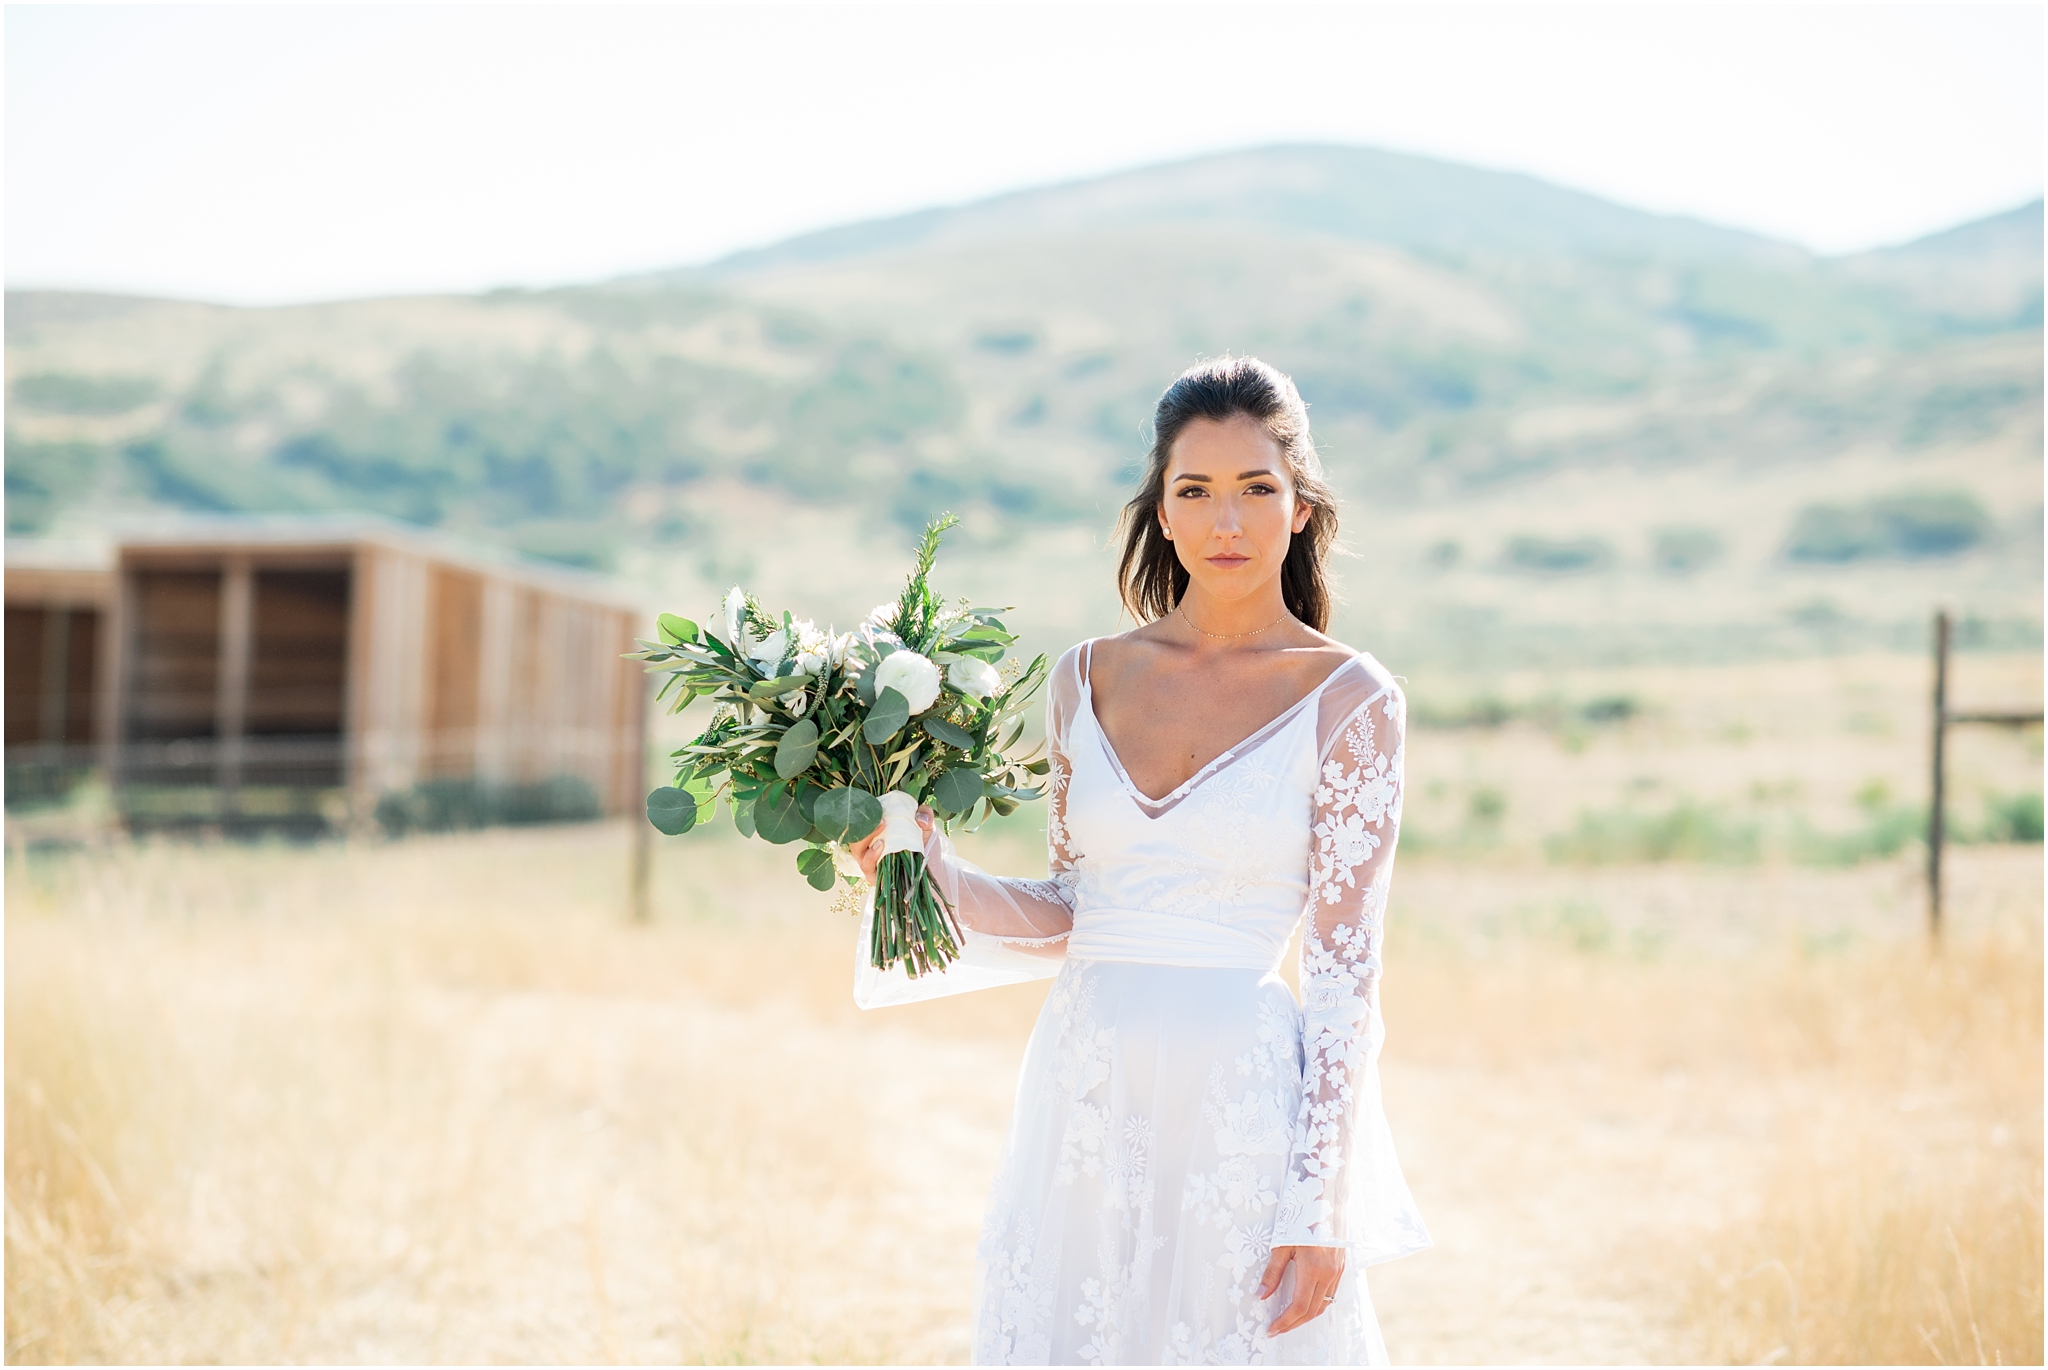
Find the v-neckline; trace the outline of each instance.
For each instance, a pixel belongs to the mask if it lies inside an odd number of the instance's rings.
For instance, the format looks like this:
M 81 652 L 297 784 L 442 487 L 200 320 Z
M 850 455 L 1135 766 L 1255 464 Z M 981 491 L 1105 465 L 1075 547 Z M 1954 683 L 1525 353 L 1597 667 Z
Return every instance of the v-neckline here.
M 1136 786 L 1096 713 L 1092 685 L 1092 666 L 1081 682 L 1086 716 L 1121 784 L 1142 815 L 1155 820 L 1218 768 L 1242 754 L 1263 745 L 1312 700 L 1317 699 L 1334 678 L 1359 659 L 1355 653 L 1330 671 L 1308 692 L 1270 719 L 1224 750 L 1166 796 L 1154 799 Z

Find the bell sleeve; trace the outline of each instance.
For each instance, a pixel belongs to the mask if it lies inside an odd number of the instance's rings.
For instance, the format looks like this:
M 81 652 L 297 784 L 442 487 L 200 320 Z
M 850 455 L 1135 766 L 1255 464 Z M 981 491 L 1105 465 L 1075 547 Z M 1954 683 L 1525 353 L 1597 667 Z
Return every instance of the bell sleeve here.
M 1070 769 L 1066 739 L 1080 697 L 1077 651 L 1070 651 L 1057 662 L 1047 684 L 1048 878 L 995 877 L 959 856 L 944 833 L 935 828 L 925 836 L 926 865 L 962 930 L 961 956 L 944 970 L 913 977 L 900 965 L 884 972 L 875 970 L 868 959 L 873 913 L 872 892 L 865 902 L 862 930 L 856 945 L 855 1000 L 861 1008 L 884 1007 L 1050 977 L 1058 973 L 1074 918 L 1074 888 L 1080 857 L 1065 817 Z
M 1303 1098 L 1293 1132 L 1290 1167 L 1272 1244 L 1346 1248 L 1364 1265 L 1392 1259 L 1431 1244 L 1402 1175 L 1382 1107 L 1377 1064 L 1384 1031 L 1380 1010 L 1383 934 L 1402 805 L 1405 704 L 1398 686 L 1372 663 L 1365 684 L 1328 702 L 1318 782 L 1312 798 L 1310 859 L 1299 968 L 1302 1011 Z

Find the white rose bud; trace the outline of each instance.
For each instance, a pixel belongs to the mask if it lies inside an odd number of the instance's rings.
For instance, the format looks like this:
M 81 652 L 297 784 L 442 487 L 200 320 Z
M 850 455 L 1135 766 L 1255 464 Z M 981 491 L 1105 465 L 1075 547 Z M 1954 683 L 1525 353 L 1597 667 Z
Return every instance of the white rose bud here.
M 947 677 L 949 682 L 964 695 L 984 700 L 1002 689 L 1002 679 L 996 668 L 985 661 L 974 657 L 961 657 L 949 665 Z
M 924 656 L 905 650 L 889 654 L 874 670 L 874 690 L 878 696 L 883 689 L 893 688 L 904 697 L 912 715 L 921 713 L 930 707 L 937 697 L 940 689 L 940 676 L 937 666 Z

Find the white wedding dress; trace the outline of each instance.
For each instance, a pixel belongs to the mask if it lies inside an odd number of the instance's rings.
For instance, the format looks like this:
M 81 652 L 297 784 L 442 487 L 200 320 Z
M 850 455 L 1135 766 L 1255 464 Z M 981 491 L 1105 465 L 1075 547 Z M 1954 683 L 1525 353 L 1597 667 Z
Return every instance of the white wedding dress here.
M 1062 657 L 1049 679 L 1051 880 L 993 878 L 963 861 L 936 835 L 925 853 L 968 936 L 965 956 L 941 976 L 880 975 L 858 961 L 856 996 L 867 1008 L 1056 974 L 1026 1052 L 1005 1160 L 993 1189 L 979 1254 L 972 1355 L 979 1364 L 1363 1364 L 1387 1361 L 1363 1269 L 1430 1245 L 1396 1160 L 1378 1089 L 1380 947 L 1402 797 L 1403 695 L 1372 657 L 1354 656 L 1303 699 L 1158 801 L 1135 789 L 1095 718 L 1085 644 Z M 1292 1274 L 1267 1301 L 1255 1297 L 1272 1247 L 1285 1244 L 1345 1247 L 1349 1256 L 1336 1299 L 1322 1316 L 1276 1339 L 1264 1333 L 1292 1294 Z M 1300 1005 L 1277 973 L 1284 947 L 1301 926 Z

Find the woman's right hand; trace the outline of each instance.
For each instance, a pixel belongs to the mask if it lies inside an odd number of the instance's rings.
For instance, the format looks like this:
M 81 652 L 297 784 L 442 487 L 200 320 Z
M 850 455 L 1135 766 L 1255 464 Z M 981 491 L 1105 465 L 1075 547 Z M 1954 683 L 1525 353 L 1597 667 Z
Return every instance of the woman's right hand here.
M 880 825 L 867 837 L 849 845 L 848 852 L 858 864 L 868 885 L 875 886 L 878 866 L 884 852 L 884 838 L 887 826 Z M 934 816 L 929 806 L 920 806 L 915 816 L 920 830 L 929 838 L 934 826 Z

